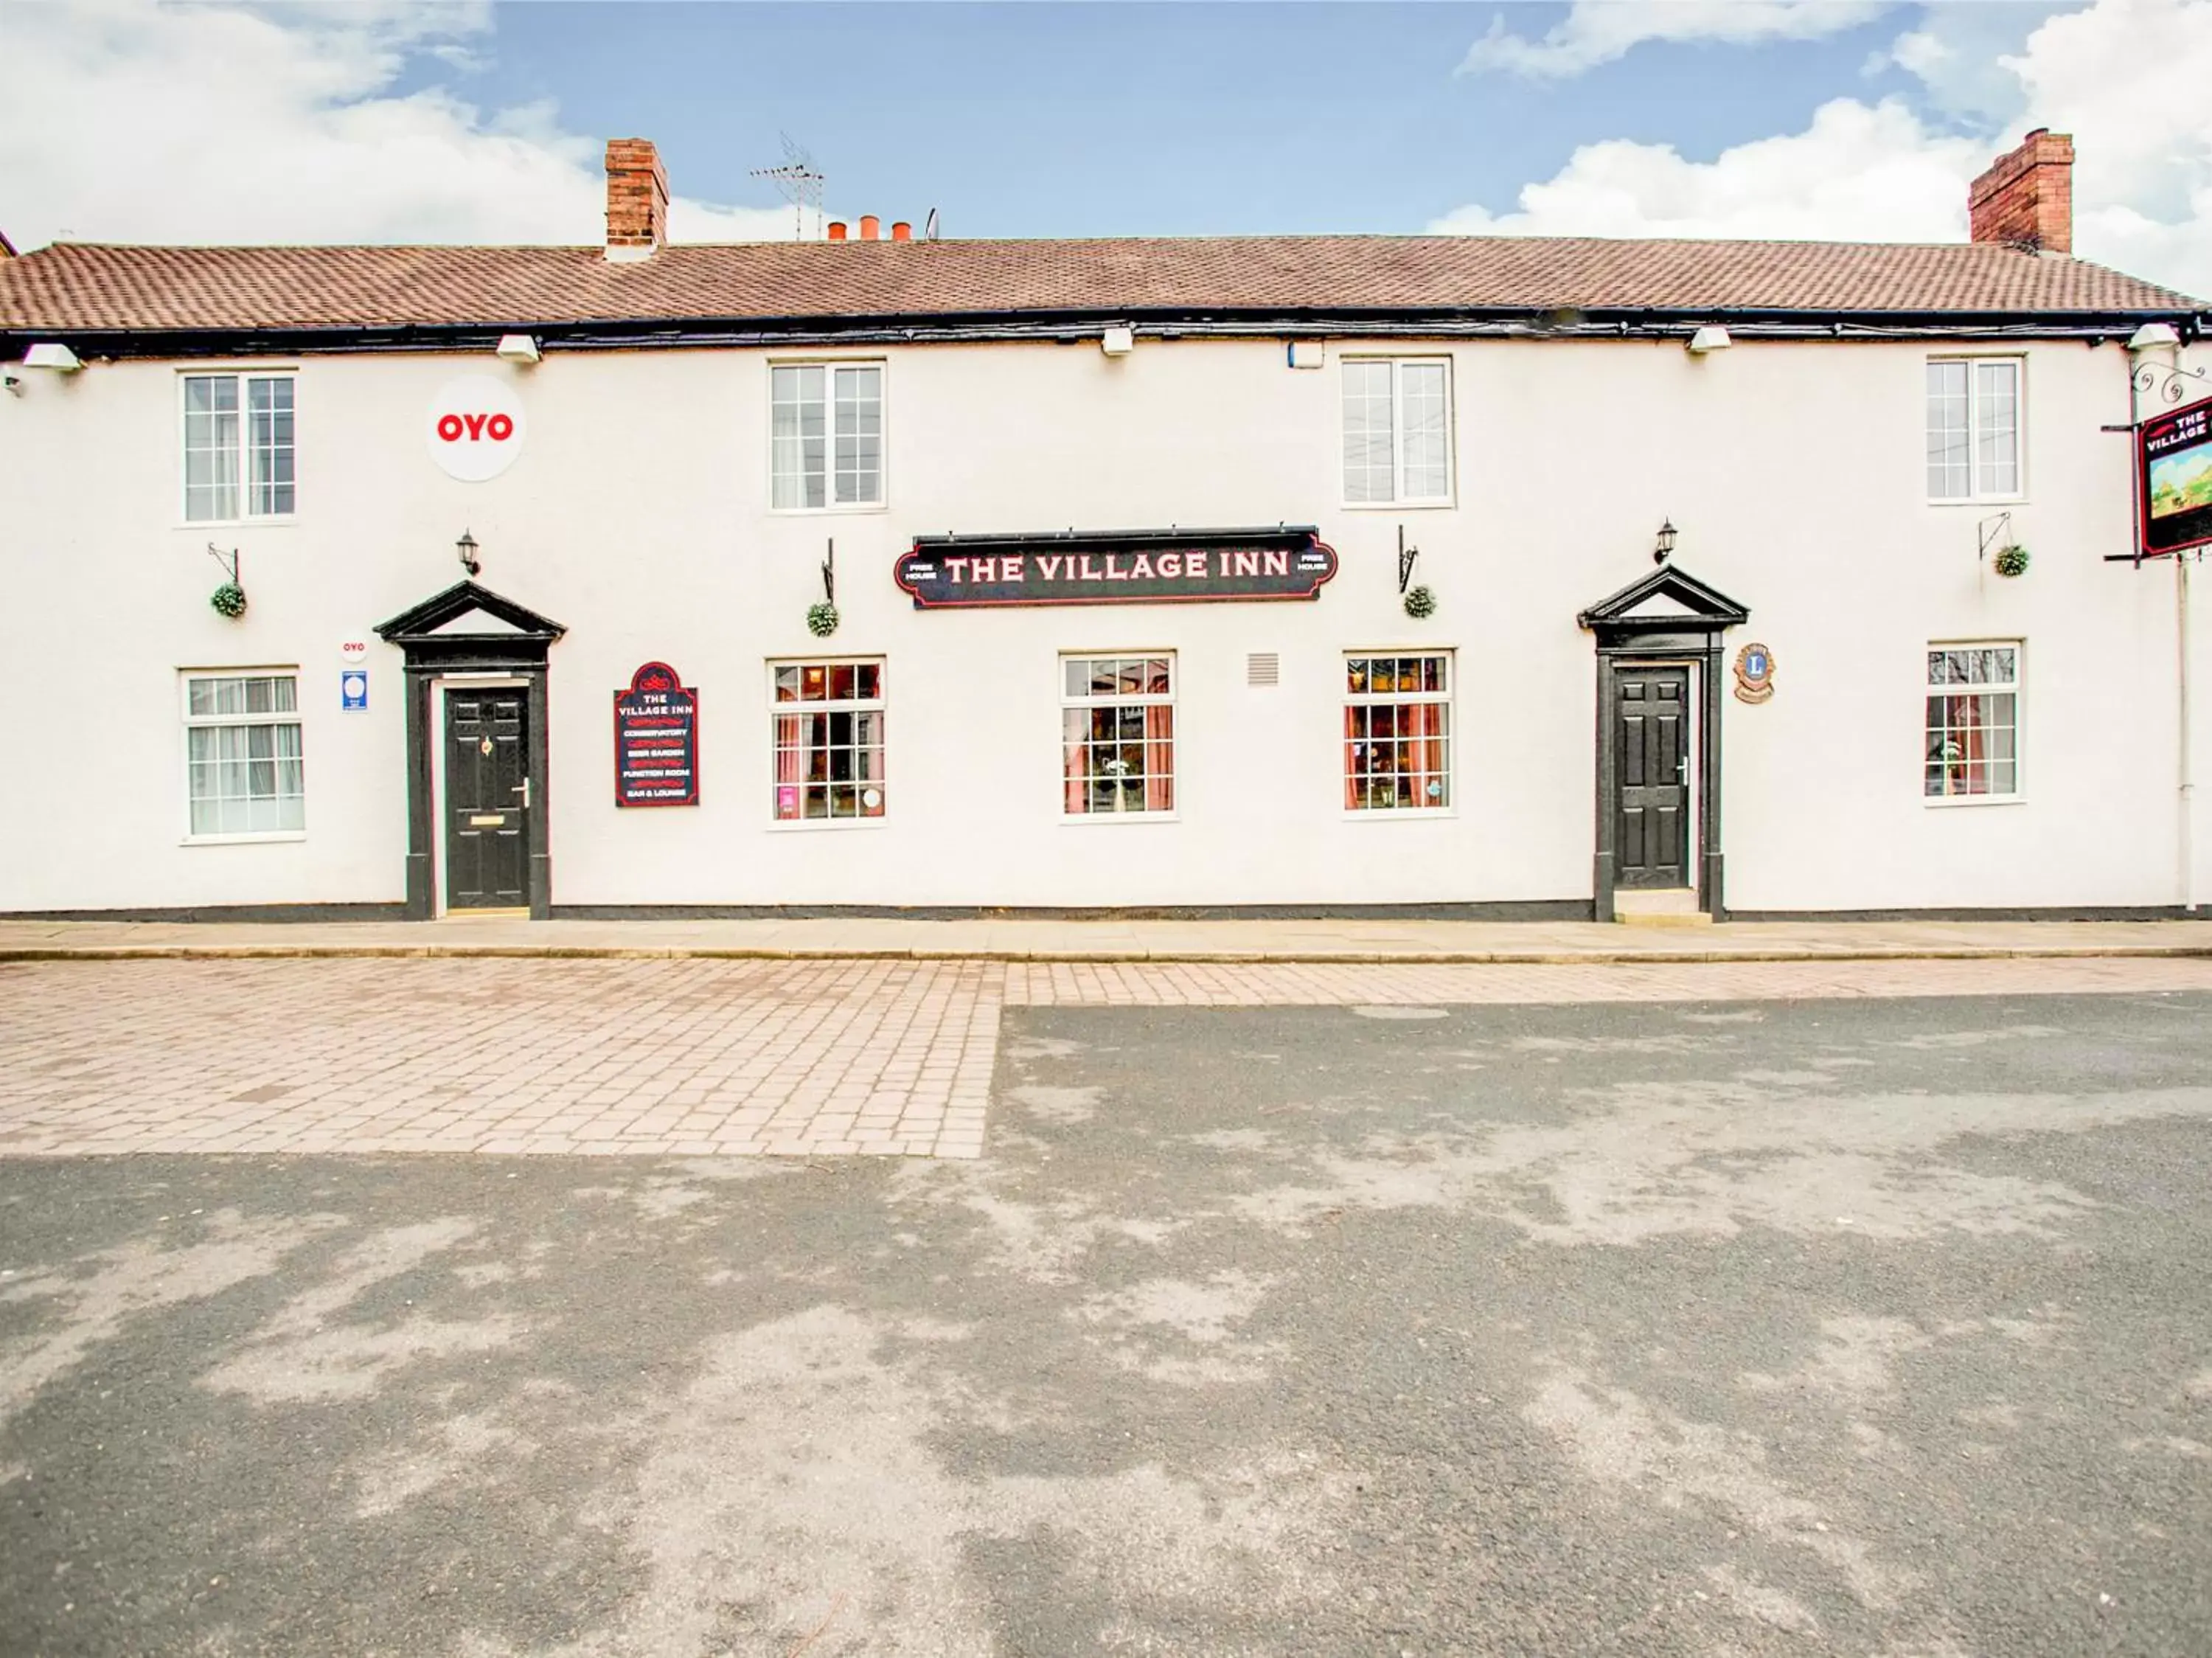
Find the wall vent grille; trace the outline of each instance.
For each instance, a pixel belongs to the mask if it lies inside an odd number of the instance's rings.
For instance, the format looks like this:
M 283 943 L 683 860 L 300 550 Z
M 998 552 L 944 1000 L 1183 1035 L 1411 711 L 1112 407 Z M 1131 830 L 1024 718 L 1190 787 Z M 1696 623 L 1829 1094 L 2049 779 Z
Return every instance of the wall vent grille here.
M 1248 655 L 1248 685 L 1254 686 L 1274 686 L 1279 683 L 1279 654 L 1273 652 L 1255 652 Z

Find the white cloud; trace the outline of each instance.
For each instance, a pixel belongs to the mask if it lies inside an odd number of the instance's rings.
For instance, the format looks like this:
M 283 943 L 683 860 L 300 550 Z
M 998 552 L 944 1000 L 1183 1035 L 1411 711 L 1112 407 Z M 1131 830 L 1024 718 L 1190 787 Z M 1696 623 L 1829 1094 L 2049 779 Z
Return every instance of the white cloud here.
M 193 243 L 356 241 L 598 243 L 605 232 L 600 142 L 564 129 L 550 103 L 483 111 L 440 84 L 403 94 L 397 83 L 411 62 L 465 74 L 489 45 L 489 8 L 388 0 L 378 4 L 264 9 L 154 6 L 143 0 L 78 0 L 70 5 L 14 4 L 7 9 L 8 95 L 0 100 L 0 224 L 21 249 L 58 238 Z M 789 209 L 718 206 L 680 196 L 672 204 L 671 235 L 678 241 L 783 239 L 793 232 Z
M 1973 52 L 1969 44 L 1986 42 L 1994 7 L 1932 8 L 1893 48 L 1888 58 L 1921 77 L 1930 104 L 1948 110 L 1978 109 L 1970 132 L 1920 113 L 1904 99 L 1837 100 L 1821 107 L 1805 130 L 1727 148 L 1710 162 L 1685 159 L 1670 146 L 1618 140 L 1583 145 L 1554 177 L 1524 186 L 1512 211 L 1465 205 L 1432 222 L 1431 230 L 1452 233 L 1648 236 L 1724 235 L 1913 241 L 1961 239 L 1966 232 L 1966 191 L 1972 177 L 2034 126 L 2073 134 L 2076 149 L 2075 253 L 2198 296 L 2212 296 L 2212 0 L 2097 0 L 2063 14 L 2014 15 L 2030 28 L 2014 51 Z M 1952 77 L 1968 71 L 1983 78 L 1972 84 Z
M 1536 41 L 1508 31 L 1503 14 L 1495 16 L 1488 33 L 1471 47 L 1457 72 L 1473 74 L 1496 70 L 1536 77 L 1567 77 L 1621 58 L 1647 41 L 1716 40 L 1734 43 L 1814 39 L 1858 26 L 1888 9 L 1894 0 L 1576 0 L 1566 17 Z
M 1553 178 L 1522 189 L 1516 211 L 1495 215 L 1477 205 L 1460 208 L 1428 228 L 1448 234 L 1845 239 L 1943 241 L 1964 235 L 1966 180 L 1987 160 L 1981 143 L 1931 133 L 1901 101 L 1871 105 L 1841 98 L 1821 107 L 1804 132 L 1760 139 L 1724 150 L 1711 162 L 1687 161 L 1670 146 L 1615 139 L 1581 147 Z

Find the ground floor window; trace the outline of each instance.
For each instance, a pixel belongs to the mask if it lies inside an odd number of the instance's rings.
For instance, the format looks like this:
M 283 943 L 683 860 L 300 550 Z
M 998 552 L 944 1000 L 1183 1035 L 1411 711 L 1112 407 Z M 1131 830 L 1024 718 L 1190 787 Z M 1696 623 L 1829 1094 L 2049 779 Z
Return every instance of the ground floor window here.
M 772 717 L 775 758 L 774 814 L 778 821 L 881 818 L 885 802 L 884 666 L 880 661 L 837 660 L 772 664 Z
M 1063 657 L 1061 661 L 1063 718 L 1063 809 L 1066 815 L 1171 812 L 1174 808 L 1174 657 L 1170 655 Z
M 2008 799 L 2019 795 L 2018 715 L 2021 649 L 2019 642 L 1931 645 L 1928 648 L 1925 707 L 1923 791 L 1928 798 Z
M 1409 655 L 1350 655 L 1346 659 L 1344 778 L 1346 808 L 1352 810 L 1437 809 L 1450 805 L 1449 653 Z
M 190 833 L 195 838 L 297 833 L 304 831 L 304 777 L 301 726 L 297 716 L 296 674 L 292 670 L 260 670 L 216 674 L 187 674 L 184 683 Z

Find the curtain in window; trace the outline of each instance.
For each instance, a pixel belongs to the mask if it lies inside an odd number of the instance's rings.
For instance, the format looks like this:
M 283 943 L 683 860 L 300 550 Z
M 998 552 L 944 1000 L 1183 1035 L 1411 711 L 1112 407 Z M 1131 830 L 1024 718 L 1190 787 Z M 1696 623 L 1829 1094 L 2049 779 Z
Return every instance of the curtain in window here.
M 1405 710 L 1407 730 L 1413 741 L 1409 746 L 1418 776 L 1407 780 L 1412 789 L 1411 804 L 1439 808 L 1447 804 L 1443 790 L 1447 787 L 1445 706 L 1440 703 L 1415 704 Z
M 1344 753 L 1345 806 L 1347 810 L 1358 808 L 1363 803 L 1364 780 L 1363 776 L 1363 708 L 1358 704 L 1348 704 L 1345 710 L 1345 748 Z
M 1068 709 L 1064 712 L 1064 776 L 1063 811 L 1068 814 L 1082 814 L 1088 809 L 1085 757 L 1090 711 L 1085 709 Z
M 797 820 L 803 815 L 804 779 L 808 747 L 806 728 L 809 722 L 805 715 L 779 716 L 775 719 L 776 771 L 775 816 L 780 820 Z
M 1150 705 L 1144 710 L 1146 789 L 1145 808 L 1147 811 L 1167 811 L 1173 808 L 1173 777 L 1172 707 L 1166 705 Z

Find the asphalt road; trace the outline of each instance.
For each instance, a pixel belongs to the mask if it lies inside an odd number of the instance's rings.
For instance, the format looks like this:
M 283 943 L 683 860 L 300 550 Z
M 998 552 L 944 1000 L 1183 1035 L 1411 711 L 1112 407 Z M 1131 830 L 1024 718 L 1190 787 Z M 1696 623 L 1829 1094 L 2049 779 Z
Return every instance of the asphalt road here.
M 9 1654 L 832 1655 L 1079 1654 L 2191 1655 L 2212 1652 L 2212 997 L 2127 997 L 1578 1008 L 1011 1010 L 983 1161 L 162 1158 L 0 1164 L 0 1650 Z

